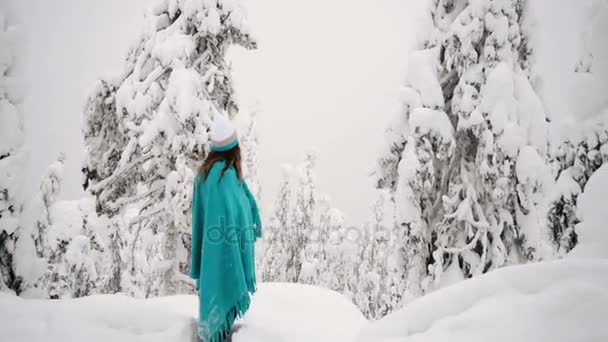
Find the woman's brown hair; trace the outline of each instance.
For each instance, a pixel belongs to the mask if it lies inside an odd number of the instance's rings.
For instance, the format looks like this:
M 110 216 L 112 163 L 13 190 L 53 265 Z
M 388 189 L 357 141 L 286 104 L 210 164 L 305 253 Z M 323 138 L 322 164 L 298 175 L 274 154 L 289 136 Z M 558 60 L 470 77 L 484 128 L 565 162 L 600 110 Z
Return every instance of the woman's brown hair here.
M 206 179 L 211 169 L 215 162 L 220 161 L 224 161 L 225 165 L 221 172 L 220 181 L 223 176 L 226 170 L 231 167 L 235 168 L 239 181 L 243 180 L 242 179 L 241 164 L 241 156 L 239 144 L 235 146 L 235 147 L 229 150 L 220 152 L 218 151 L 211 151 L 199 168 L 199 173 L 203 175 L 203 179 Z

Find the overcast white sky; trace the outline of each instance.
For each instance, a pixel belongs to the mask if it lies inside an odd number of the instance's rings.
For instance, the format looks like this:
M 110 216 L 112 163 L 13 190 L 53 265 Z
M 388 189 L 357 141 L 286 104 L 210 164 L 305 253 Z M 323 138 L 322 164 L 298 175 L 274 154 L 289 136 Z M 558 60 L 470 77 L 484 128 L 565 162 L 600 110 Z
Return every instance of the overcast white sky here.
M 279 179 L 281 163 L 297 163 L 309 147 L 318 150 L 318 189 L 332 198 L 334 205 L 344 211 L 350 223 L 365 219 L 373 191 L 368 176 L 374 166 L 376 155 L 388 118 L 398 105 L 398 90 L 404 78 L 407 54 L 413 39 L 412 4 L 420 4 L 422 0 L 310 0 L 306 1 L 250 0 L 245 2 L 252 30 L 259 40 L 260 50 L 253 52 L 235 51 L 232 57 L 237 90 L 244 108 L 259 102 L 260 170 L 265 203 L 273 200 Z M 83 103 L 90 85 L 102 75 L 120 71 L 127 49 L 134 41 L 142 26 L 144 9 L 153 0 L 54 0 L 12 0 L 25 44 L 22 62 L 27 87 L 24 108 L 26 114 L 27 145 L 31 151 L 31 162 L 26 190 L 29 194 L 36 189 L 47 165 L 55 159 L 61 150 L 67 154 L 64 192 L 62 198 L 70 199 L 82 196 L 80 171 L 83 143 L 81 133 Z
M 127 50 L 137 36 L 143 21 L 143 9 L 150 0 L 106 0 L 102 1 L 84 0 L 10 0 L 10 18 L 15 22 L 22 39 L 21 56 L 18 61 L 23 77 L 25 99 L 23 105 L 25 116 L 26 144 L 30 154 L 30 158 L 24 190 L 27 196 L 37 189 L 48 165 L 56 159 L 60 152 L 65 152 L 67 157 L 63 191 L 61 197 L 65 199 L 74 199 L 83 195 L 80 172 L 83 152 L 83 139 L 81 131 L 83 106 L 89 89 L 95 80 L 108 73 L 121 71 Z
M 333 205 L 344 211 L 348 222 L 358 222 L 365 219 L 368 212 L 367 208 L 373 197 L 373 189 L 369 175 L 373 168 L 389 117 L 398 107 L 398 91 L 403 82 L 408 53 L 413 40 L 412 1 L 394 0 L 314 0 L 302 1 L 257 0 L 246 2 L 251 27 L 259 41 L 259 50 L 251 52 L 241 50 L 235 53 L 234 65 L 237 93 L 245 108 L 259 103 L 258 126 L 260 134 L 260 169 L 264 202 L 273 201 L 281 175 L 280 163 L 298 163 L 310 147 L 317 151 L 317 189 L 331 197 Z

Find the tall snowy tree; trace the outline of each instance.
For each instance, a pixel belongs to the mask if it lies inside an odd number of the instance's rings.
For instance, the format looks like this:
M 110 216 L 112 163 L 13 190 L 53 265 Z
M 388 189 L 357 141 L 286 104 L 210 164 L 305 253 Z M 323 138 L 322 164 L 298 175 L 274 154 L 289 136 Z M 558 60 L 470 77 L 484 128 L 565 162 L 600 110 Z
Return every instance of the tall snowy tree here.
M 346 236 L 348 232 L 344 224 L 343 212 L 332 206 L 328 195 L 314 195 L 314 204 L 312 208 L 312 217 L 311 224 L 305 231 L 307 236 L 305 244 L 300 252 L 301 270 L 298 280 L 301 283 L 307 283 L 325 287 L 342 292 L 347 288 L 347 280 L 357 278 L 355 271 L 345 276 L 347 270 L 352 270 L 354 263 L 350 257 L 356 257 L 354 250 L 351 255 L 346 255 L 346 248 L 349 242 Z M 334 272 L 337 268 L 341 272 Z M 358 241 L 352 241 L 354 245 Z
M 314 152 L 307 152 L 305 159 L 296 169 L 296 187 L 294 191 L 295 201 L 293 207 L 291 225 L 286 229 L 292 240 L 290 244 L 289 255 L 287 265 L 287 272 L 288 280 L 294 282 L 298 282 L 302 269 L 302 265 L 304 249 L 307 244 L 313 229 L 316 198 L 314 171 L 316 156 Z
M 282 170 L 282 178 L 277 196 L 272 211 L 271 215 L 265 228 L 261 253 L 261 266 L 257 271 L 261 274 L 260 279 L 265 282 L 272 282 L 287 281 L 286 267 L 288 255 L 289 245 L 292 241 L 288 233 L 288 228 L 291 224 L 292 186 L 292 167 L 289 165 L 283 165 Z
M 608 160 L 608 108 L 602 103 L 603 108 L 596 113 L 588 113 L 585 120 L 577 119 L 573 122 L 552 122 L 557 137 L 552 136 L 550 153 L 553 175 L 556 180 L 556 186 L 552 195 L 548 220 L 554 244 L 558 247 L 560 255 L 567 254 L 578 242 L 578 236 L 575 227 L 579 221 L 578 213 L 578 198 L 585 188 L 587 182 L 595 171 Z M 607 44 L 597 43 L 602 41 L 598 34 L 606 24 L 601 19 L 608 11 L 608 2 L 601 0 L 592 0 L 584 3 L 584 26 L 580 33 L 580 47 L 578 51 L 578 58 L 574 71 L 583 75 L 578 75 L 579 79 L 594 80 L 605 80 L 605 68 L 600 57 L 605 54 Z
M 54 299 L 80 297 L 95 293 L 100 274 L 103 270 L 101 261 L 95 256 L 94 239 L 86 235 L 87 218 L 95 213 L 90 213 L 91 207 L 91 199 L 85 197 L 79 200 L 65 201 L 59 201 L 51 207 L 51 213 L 52 223 L 47 232 L 45 239 L 49 247 L 49 254 L 46 258 L 48 264 L 44 282 L 46 283 L 48 298 Z
M 21 279 L 20 294 L 30 297 L 49 298 L 49 286 L 54 269 L 54 264 L 61 255 L 61 244 L 53 237 L 62 229 L 52 229 L 53 222 L 52 209 L 56 202 L 61 186 L 64 161 L 64 157 L 62 153 L 57 160 L 49 165 L 41 182 L 39 191 L 35 193 L 31 199 L 26 202 L 18 231 L 17 241 L 15 245 L 15 271 Z
M 352 299 L 355 292 L 355 284 L 358 277 L 358 271 L 355 266 L 357 260 L 356 245 L 358 243 L 357 236 L 349 236 L 349 227 L 345 226 L 343 215 L 341 211 L 328 205 L 327 204 L 321 214 L 319 225 L 323 230 L 323 238 L 318 245 L 319 253 L 323 258 L 317 261 L 319 267 L 321 271 L 318 275 L 318 279 L 314 283 L 341 293 Z
M 388 253 L 391 249 L 390 242 L 390 235 L 394 228 L 394 215 L 391 210 L 393 205 L 390 193 L 381 189 L 371 207 L 371 220 L 363 228 L 359 243 L 358 280 L 354 301 L 366 317 L 372 319 L 378 319 L 392 311 L 388 287 L 390 280 L 388 276 Z
M 264 281 L 274 281 L 299 282 L 303 263 L 306 259 L 305 250 L 314 227 L 316 197 L 314 179 L 315 154 L 311 152 L 306 154 L 305 160 L 293 168 L 287 165 L 283 167 L 283 179 L 265 235 L 263 257 L 261 274 Z M 311 283 L 312 279 L 305 281 Z
M 308 242 L 301 253 L 302 257 L 302 270 L 299 277 L 299 282 L 320 285 L 328 285 L 329 281 L 326 280 L 331 262 L 337 260 L 330 260 L 327 251 L 327 240 L 329 237 L 331 226 L 333 209 L 328 195 L 318 195 L 315 201 L 314 225 L 309 230 Z
M 300 282 L 328 287 L 340 291 L 345 288 L 343 277 L 337 280 L 331 277 L 332 269 L 336 267 L 347 258 L 342 255 L 344 244 L 342 242 L 345 231 L 341 212 L 331 206 L 328 196 L 317 194 L 316 190 L 314 169 L 316 156 L 314 152 L 308 152 L 301 163 L 294 168 L 287 166 L 283 166 L 283 177 L 274 207 L 265 231 L 260 272 L 262 281 Z M 333 245 L 329 242 L 332 237 Z
M 85 189 L 97 198 L 97 212 L 108 217 L 112 224 L 112 251 L 120 278 L 109 282 L 118 287 L 109 291 L 123 291 L 138 296 L 150 296 L 191 291 L 192 285 L 187 276 L 188 270 L 190 231 L 190 191 L 194 168 L 206 155 L 208 148 L 208 131 L 214 115 L 220 112 L 227 112 L 232 116 L 238 109 L 235 103 L 229 66 L 224 58 L 229 46 L 238 45 L 252 49 L 256 45 L 245 28 L 242 11 L 235 2 L 227 0 L 198 1 L 194 0 L 179 1 L 167 0 L 159 3 L 148 18 L 148 28 L 128 55 L 126 68 L 120 79 L 100 81 L 89 99 L 85 112 L 85 142 L 87 154 L 83 169 Z
M 243 157 L 243 169 L 244 177 L 247 181 L 250 188 L 258 203 L 261 202 L 261 188 L 259 180 L 258 163 L 258 155 L 259 137 L 256 126 L 257 111 L 254 110 L 247 113 L 247 115 L 240 114 L 242 126 L 239 131 L 240 135 L 239 140 Z
M 256 122 L 257 110 L 251 110 L 238 115 L 239 127 L 239 143 L 241 147 L 243 174 L 248 186 L 260 207 L 263 222 L 265 220 L 264 209 L 259 205 L 263 203 L 261 195 L 261 187 L 259 179 L 257 149 L 258 151 L 259 138 L 256 126 Z M 262 238 L 256 243 L 255 262 L 258 273 L 263 266 L 264 252 L 266 239 Z
M 396 291 L 397 303 L 404 294 L 417 296 L 441 285 L 444 270 L 456 268 L 461 277 L 471 277 L 510 263 L 548 258 L 554 255 L 546 223 L 547 206 L 542 199 L 551 176 L 546 162 L 547 124 L 545 112 L 527 77 L 529 50 L 519 24 L 526 4 L 520 0 L 469 1 L 465 0 L 436 0 L 431 3 L 429 22 L 433 28 L 419 51 L 413 53 L 410 59 L 408 81 L 403 90 L 403 111 L 389 129 L 386 153 L 378 160 L 377 185 L 393 192 L 397 209 L 397 232 L 393 234 L 395 246 L 393 284 L 405 287 Z
M 24 142 L 23 119 L 20 110 L 20 96 L 17 89 L 15 72 L 16 52 L 16 40 L 14 27 L 9 26 L 4 16 L 0 12 L 0 291 L 7 289 L 14 291 L 20 291 L 20 281 L 14 269 L 15 247 L 19 222 L 19 217 L 22 210 L 22 201 L 19 196 L 24 158 L 23 146 Z

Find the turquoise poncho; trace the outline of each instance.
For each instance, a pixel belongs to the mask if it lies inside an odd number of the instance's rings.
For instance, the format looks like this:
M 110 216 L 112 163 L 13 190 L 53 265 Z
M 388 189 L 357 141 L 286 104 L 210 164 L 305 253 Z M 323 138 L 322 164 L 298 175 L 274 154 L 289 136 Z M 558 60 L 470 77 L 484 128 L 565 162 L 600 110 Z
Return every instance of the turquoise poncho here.
M 198 333 L 204 342 L 222 342 L 229 333 L 236 318 L 241 316 L 249 309 L 250 297 L 256 290 L 254 255 L 254 242 L 261 234 L 261 226 L 259 213 L 255 200 L 245 182 L 238 179 L 235 169 L 230 166 L 221 177 L 225 162 L 219 161 L 212 166 L 206 179 L 200 174 L 196 176 L 193 186 L 192 215 L 191 278 L 196 279 L 199 297 L 199 320 Z

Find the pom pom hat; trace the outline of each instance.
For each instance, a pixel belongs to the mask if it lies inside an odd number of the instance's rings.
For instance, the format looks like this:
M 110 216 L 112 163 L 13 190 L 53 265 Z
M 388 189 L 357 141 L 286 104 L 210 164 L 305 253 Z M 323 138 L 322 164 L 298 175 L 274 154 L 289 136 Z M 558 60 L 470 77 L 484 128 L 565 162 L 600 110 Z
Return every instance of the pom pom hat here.
M 227 151 L 233 148 L 238 145 L 238 140 L 236 130 L 234 126 L 228 118 L 225 115 L 219 114 L 215 116 L 213 125 L 210 136 L 211 140 L 211 150 L 219 152 Z

